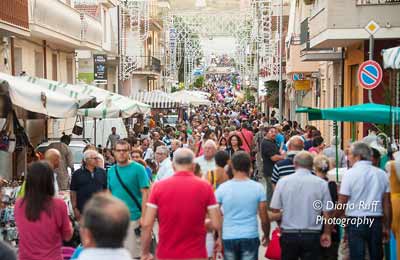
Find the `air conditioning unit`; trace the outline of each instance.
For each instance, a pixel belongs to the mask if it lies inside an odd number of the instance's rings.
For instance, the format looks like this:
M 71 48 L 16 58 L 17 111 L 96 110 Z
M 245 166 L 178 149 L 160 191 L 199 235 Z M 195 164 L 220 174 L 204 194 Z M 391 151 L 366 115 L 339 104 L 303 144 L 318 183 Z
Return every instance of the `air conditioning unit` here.
M 314 3 L 314 0 L 304 0 L 305 5 L 310 5 Z

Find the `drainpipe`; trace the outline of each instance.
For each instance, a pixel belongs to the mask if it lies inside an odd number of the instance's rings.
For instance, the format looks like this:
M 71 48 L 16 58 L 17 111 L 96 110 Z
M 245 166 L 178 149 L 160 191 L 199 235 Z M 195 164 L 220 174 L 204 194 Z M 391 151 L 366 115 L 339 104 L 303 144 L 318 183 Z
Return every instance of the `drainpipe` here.
M 47 78 L 47 44 L 46 40 L 43 40 L 43 50 L 44 68 L 44 73 L 43 75 L 46 80 Z M 48 140 L 48 118 L 49 117 L 45 116 L 45 140 Z
M 341 57 L 342 55 L 341 62 L 341 68 L 340 85 L 340 106 L 341 108 L 344 104 L 344 83 L 345 61 L 345 50 L 342 46 L 341 51 Z M 340 133 L 341 137 L 342 147 L 344 147 L 344 142 L 343 138 L 344 134 L 344 125 L 342 121 L 340 124 Z
M 15 67 L 14 50 L 14 37 L 10 37 L 10 54 L 11 58 L 10 56 L 11 66 L 11 73 L 14 77 L 15 75 Z

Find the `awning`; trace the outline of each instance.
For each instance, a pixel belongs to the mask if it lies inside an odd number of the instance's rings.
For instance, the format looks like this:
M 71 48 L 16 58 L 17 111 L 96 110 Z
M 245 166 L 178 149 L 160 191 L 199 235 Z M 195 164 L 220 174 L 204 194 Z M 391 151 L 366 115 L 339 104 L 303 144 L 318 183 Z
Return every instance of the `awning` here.
M 171 95 L 174 99 L 183 104 L 192 105 L 194 106 L 207 105 L 207 106 L 212 104 L 212 102 L 204 97 L 198 96 L 200 95 L 187 90 L 182 90 L 172 93 L 171 94 Z
M 108 97 L 105 101 L 101 103 L 95 108 L 78 109 L 78 114 L 86 117 L 99 118 L 128 118 L 133 116 L 137 114 L 149 114 L 151 108 L 149 105 L 136 101 L 132 99 L 118 94 L 115 94 Z
M 296 110 L 296 113 L 308 113 L 309 117 L 309 120 L 330 120 L 334 121 L 357 122 L 364 122 L 382 124 L 400 124 L 400 108 L 398 107 L 372 103 L 341 107 L 324 109 L 310 108 L 300 108 Z
M 382 52 L 384 67 L 385 69 L 389 68 L 396 69 L 400 69 L 400 45 L 399 47 L 389 48 L 391 49 L 386 49 L 382 50 Z
M 47 89 L 48 90 L 59 95 L 63 95 L 80 99 L 84 97 L 90 100 L 94 98 L 98 104 L 96 107 L 90 108 L 82 108 L 77 111 L 78 115 L 95 118 L 118 118 L 116 117 L 128 118 L 136 114 L 145 114 L 150 113 L 150 106 L 132 99 L 94 86 L 85 84 L 72 85 L 40 78 L 25 76 L 26 77 L 21 77 L 21 79 Z
M 72 96 L 61 94 L 46 86 L 38 84 L 34 84 L 26 81 L 19 77 L 15 77 L 4 73 L 0 73 L 0 86 L 1 92 L 9 96 L 13 104 L 29 111 L 47 115 L 52 117 L 63 118 L 73 117 L 77 114 L 77 109 L 89 102 L 92 98 L 86 95 L 76 96 Z
M 176 108 L 180 107 L 180 102 L 176 100 L 168 94 L 164 92 L 157 90 L 156 91 L 146 92 L 138 92 L 131 95 L 131 98 L 149 105 L 153 108 L 165 109 Z

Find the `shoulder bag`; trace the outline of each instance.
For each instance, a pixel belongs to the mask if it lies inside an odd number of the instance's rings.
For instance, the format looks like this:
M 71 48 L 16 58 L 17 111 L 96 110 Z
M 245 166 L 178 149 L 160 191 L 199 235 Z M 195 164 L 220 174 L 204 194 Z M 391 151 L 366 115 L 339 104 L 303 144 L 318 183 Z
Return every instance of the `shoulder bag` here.
M 140 204 L 136 197 L 133 194 L 125 184 L 122 180 L 120 176 L 117 167 L 119 166 L 115 165 L 115 170 L 117 178 L 119 182 L 123 188 L 131 198 L 134 202 L 137 207 L 142 214 L 142 209 Z M 153 231 L 152 233 L 152 237 L 150 247 L 150 251 L 153 253 L 155 253 L 157 245 L 157 241 L 156 240 Z M 140 237 L 141 233 L 141 228 L 139 225 L 139 227 L 135 229 L 135 235 L 139 237 Z

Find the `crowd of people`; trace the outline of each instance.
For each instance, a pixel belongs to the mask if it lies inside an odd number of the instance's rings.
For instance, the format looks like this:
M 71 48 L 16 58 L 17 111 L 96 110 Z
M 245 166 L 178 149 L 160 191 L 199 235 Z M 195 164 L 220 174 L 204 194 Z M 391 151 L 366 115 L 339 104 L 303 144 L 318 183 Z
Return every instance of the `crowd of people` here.
M 362 141 L 349 143 L 342 149 L 335 150 L 342 140 L 332 136 L 331 145 L 327 147 L 321 132 L 312 125 L 301 127 L 297 122 L 285 121 L 278 123 L 274 112 L 269 116 L 259 112 L 255 104 L 248 103 L 238 104 L 219 101 L 217 97 L 221 92 L 218 86 L 230 84 L 217 82 L 218 78 L 213 78 L 207 83 L 213 106 L 196 108 L 186 120 L 182 120 L 174 126 L 163 127 L 153 124 L 145 127 L 144 131 L 124 140 L 112 129 L 105 149 L 89 145 L 84 149 L 82 167 L 74 170 L 70 181 L 59 177 L 56 169 L 69 167 L 57 146 L 47 150 L 44 161 L 32 162 L 28 169 L 24 191 L 17 203 L 15 216 L 20 237 L 18 252 L 20 260 L 45 259 L 62 260 L 62 242 L 72 238 L 73 231 L 66 204 L 56 197 L 58 190 L 70 190 L 73 218 L 80 222 L 80 240 L 82 244 L 72 259 L 153 259 L 153 252 L 160 259 L 215 259 L 222 256 L 226 259 L 259 259 L 259 246 L 269 247 L 273 225 L 280 234 L 281 259 L 363 259 L 367 256 L 372 260 L 388 257 L 384 246 L 392 229 L 397 239 L 397 249 L 400 249 L 399 222 L 400 160 L 387 162 L 393 159 L 384 138 L 374 128 Z M 334 174 L 336 168 L 347 168 L 342 175 Z

